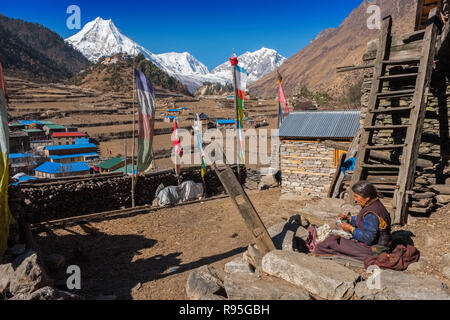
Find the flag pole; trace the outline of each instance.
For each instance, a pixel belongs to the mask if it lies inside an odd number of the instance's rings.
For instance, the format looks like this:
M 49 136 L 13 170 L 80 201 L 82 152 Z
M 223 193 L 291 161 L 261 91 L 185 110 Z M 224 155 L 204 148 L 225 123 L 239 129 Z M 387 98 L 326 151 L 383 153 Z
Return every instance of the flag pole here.
M 237 150 L 236 148 L 237 156 L 237 170 L 239 183 L 241 184 L 241 180 L 240 155 L 239 127 L 238 98 L 237 99 L 238 94 L 237 84 L 236 73 L 236 65 L 233 65 L 232 68 L 233 74 L 234 94 L 235 106 L 236 126 L 236 142 Z M 233 51 L 233 58 L 235 54 L 234 48 Z
M 133 76 L 133 133 L 132 160 L 132 186 L 131 190 L 132 200 L 132 208 L 135 208 L 135 188 L 136 184 L 135 167 L 135 157 L 136 133 L 135 135 L 136 126 L 135 121 L 136 123 L 136 111 L 135 107 L 136 91 L 136 83 L 135 70 L 136 48 L 136 44 L 134 49 L 135 56 L 133 62 L 133 72 L 132 70 Z M 127 172 L 127 168 L 125 168 L 126 173 Z

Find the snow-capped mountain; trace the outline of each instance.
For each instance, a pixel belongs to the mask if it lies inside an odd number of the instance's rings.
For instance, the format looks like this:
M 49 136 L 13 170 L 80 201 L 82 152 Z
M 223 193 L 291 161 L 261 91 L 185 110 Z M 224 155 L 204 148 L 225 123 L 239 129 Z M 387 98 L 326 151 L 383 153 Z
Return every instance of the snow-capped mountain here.
M 280 67 L 287 59 L 279 54 L 277 51 L 263 47 L 259 50 L 252 52 L 246 52 L 238 57 L 239 65 L 249 72 L 248 83 L 249 85 Z M 226 62 L 212 70 L 210 74 L 218 78 L 231 80 L 230 63 Z
M 206 82 L 227 84 L 232 82 L 232 76 L 229 62 L 227 61 L 210 72 L 206 66 L 190 54 L 188 52 L 180 53 L 173 52 L 160 54 L 155 54 L 135 42 L 121 33 L 111 20 L 105 20 L 99 17 L 94 20 L 86 24 L 82 30 L 73 36 L 64 40 L 80 51 L 91 61 L 96 62 L 100 57 L 122 53 L 127 53 L 131 55 L 142 53 L 145 57 L 153 62 L 157 66 L 186 85 L 191 93 L 194 93 Z M 238 57 L 241 66 L 249 72 L 249 85 L 281 66 L 287 60 L 273 49 L 263 48 L 254 52 L 247 52 Z
M 77 49 L 92 62 L 95 62 L 103 56 L 112 55 L 120 53 L 127 53 L 131 55 L 135 55 L 136 51 L 143 53 L 146 58 L 153 60 L 152 58 L 153 54 L 143 47 L 135 43 L 134 41 L 122 34 L 114 24 L 112 20 L 105 20 L 99 17 L 94 20 L 86 24 L 81 31 L 71 37 L 64 40 Z

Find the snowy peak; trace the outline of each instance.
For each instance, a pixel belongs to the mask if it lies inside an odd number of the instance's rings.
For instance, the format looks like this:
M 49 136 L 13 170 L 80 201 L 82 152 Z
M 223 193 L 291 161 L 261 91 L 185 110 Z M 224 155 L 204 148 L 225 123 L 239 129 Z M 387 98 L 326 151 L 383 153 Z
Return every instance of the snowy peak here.
M 263 47 L 259 50 L 252 52 L 247 52 L 243 54 L 238 57 L 239 65 L 246 69 L 249 74 L 248 82 L 250 84 L 258 80 L 280 67 L 287 59 L 281 55 L 275 50 L 266 48 Z M 229 62 L 225 62 L 225 63 L 212 70 L 211 74 L 214 74 L 220 76 L 225 74 L 223 73 L 230 73 L 230 66 Z
M 171 52 L 167 53 L 156 55 L 160 63 L 160 64 L 164 66 L 167 72 L 175 74 L 192 75 L 204 75 L 210 73 L 207 67 L 188 52 L 179 53 Z
M 120 32 L 111 19 L 105 20 L 100 17 L 86 24 L 81 31 L 65 40 L 68 43 L 80 51 L 91 61 L 96 62 L 101 56 L 112 55 L 120 53 L 126 53 L 133 55 L 140 52 L 143 53 L 146 58 L 152 59 L 153 54 L 124 35 Z

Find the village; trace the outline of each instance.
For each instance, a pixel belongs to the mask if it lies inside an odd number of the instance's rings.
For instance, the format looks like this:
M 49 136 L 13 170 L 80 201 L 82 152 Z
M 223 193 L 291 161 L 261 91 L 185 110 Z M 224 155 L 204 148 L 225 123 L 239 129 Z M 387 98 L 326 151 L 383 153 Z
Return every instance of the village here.
M 227 66 L 233 75 L 233 92 L 208 95 L 178 93 L 152 84 L 144 71 L 136 69 L 133 94 L 105 92 L 92 87 L 58 83 L 40 83 L 7 75 L 3 81 L 6 131 L 9 139 L 5 193 L 11 217 L 7 225 L 8 235 L 0 267 L 0 300 L 199 300 L 203 301 L 350 300 L 450 300 L 450 135 L 450 72 L 449 2 L 421 0 L 416 3 L 414 29 L 402 34 L 393 31 L 396 20 L 387 13 L 356 65 L 334 65 L 334 71 L 347 77 L 361 74 L 360 99 L 355 108 L 323 108 L 317 98 L 284 96 L 291 77 L 284 76 L 282 67 L 272 73 L 275 98 L 263 98 L 247 87 L 247 72 L 242 67 L 242 59 L 233 54 Z M 133 57 L 121 54 L 103 57 L 94 68 L 106 68 L 117 63 L 133 63 Z M 371 228 L 367 215 L 376 217 L 375 235 L 370 245 L 359 238 Z M 153 113 L 147 125 L 145 114 L 150 109 Z M 390 241 L 382 242 L 386 231 Z

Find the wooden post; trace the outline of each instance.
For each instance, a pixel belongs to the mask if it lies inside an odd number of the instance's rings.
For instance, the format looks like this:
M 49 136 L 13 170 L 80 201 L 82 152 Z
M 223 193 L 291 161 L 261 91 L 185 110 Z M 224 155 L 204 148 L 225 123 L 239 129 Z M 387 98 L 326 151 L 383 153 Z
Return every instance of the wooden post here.
M 124 174 L 126 177 L 127 173 L 127 145 L 128 144 L 124 143 L 124 149 L 125 165 L 125 169 Z
M 136 92 L 136 78 L 134 72 L 135 74 L 135 59 L 133 62 L 133 127 L 132 158 L 132 185 L 131 189 L 132 199 L 132 208 L 135 208 L 135 188 L 136 184 L 135 167 L 135 163 L 136 133 L 135 135 L 136 126 L 135 121 L 136 123 L 136 110 L 135 106 Z M 126 174 L 127 172 L 127 168 L 125 168 Z M 136 52 L 136 46 L 135 48 L 135 54 Z

